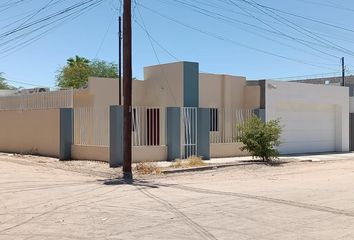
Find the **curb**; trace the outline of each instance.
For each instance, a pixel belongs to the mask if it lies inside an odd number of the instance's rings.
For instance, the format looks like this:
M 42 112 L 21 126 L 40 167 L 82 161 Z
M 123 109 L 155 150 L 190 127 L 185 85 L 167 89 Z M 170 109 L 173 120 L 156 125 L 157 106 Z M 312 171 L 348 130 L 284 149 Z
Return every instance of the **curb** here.
M 212 170 L 220 168 L 224 168 L 231 167 L 239 166 L 258 165 L 264 165 L 264 163 L 258 162 L 239 162 L 241 163 L 223 164 L 213 165 L 197 167 L 183 168 L 178 169 L 174 169 L 162 170 L 161 173 L 166 174 L 181 173 L 188 172 L 192 172 L 203 171 Z M 284 162 L 280 165 L 285 164 L 290 162 Z

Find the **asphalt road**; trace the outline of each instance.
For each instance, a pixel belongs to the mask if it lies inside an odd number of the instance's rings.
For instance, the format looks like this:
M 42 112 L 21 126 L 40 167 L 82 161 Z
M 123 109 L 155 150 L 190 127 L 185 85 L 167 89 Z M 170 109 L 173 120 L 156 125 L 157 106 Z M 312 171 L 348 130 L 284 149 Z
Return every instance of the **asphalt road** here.
M 33 158 L 28 159 L 0 156 L 0 239 L 42 240 L 46 239 L 162 239 L 283 239 L 354 239 L 354 160 L 343 160 L 307 163 L 291 163 L 279 167 L 259 166 L 242 166 L 195 173 L 178 174 L 166 176 L 150 177 L 146 180 L 137 180 L 132 184 L 125 184 L 118 180 L 111 179 L 113 172 L 104 165 L 89 164 L 76 168 L 74 163 L 51 163 Z M 100 174 L 106 170 L 110 174 Z M 101 168 L 98 172 L 93 170 Z

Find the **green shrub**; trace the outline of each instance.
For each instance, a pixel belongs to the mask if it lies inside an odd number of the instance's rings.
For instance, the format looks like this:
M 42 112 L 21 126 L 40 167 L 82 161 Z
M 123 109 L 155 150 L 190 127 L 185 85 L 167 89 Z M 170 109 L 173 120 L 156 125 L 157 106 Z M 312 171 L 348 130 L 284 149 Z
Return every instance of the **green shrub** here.
M 238 127 L 240 134 L 239 139 L 244 145 L 241 149 L 242 151 L 247 150 L 253 157 L 257 157 L 261 158 L 265 162 L 271 162 L 273 158 L 277 158 L 279 156 L 279 152 L 276 148 L 280 143 L 280 138 L 282 130 L 280 124 L 279 120 L 272 120 L 268 122 L 264 122 L 259 118 L 257 116 L 253 115 L 246 123 Z

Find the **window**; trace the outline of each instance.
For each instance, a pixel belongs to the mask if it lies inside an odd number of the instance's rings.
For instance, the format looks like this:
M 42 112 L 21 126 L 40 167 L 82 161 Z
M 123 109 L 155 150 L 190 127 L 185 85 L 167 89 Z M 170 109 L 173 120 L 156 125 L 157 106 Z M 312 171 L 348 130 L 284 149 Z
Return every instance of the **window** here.
M 218 122 L 218 109 L 216 108 L 212 108 L 211 107 L 209 116 L 210 122 L 210 130 L 211 132 L 215 132 L 219 131 Z

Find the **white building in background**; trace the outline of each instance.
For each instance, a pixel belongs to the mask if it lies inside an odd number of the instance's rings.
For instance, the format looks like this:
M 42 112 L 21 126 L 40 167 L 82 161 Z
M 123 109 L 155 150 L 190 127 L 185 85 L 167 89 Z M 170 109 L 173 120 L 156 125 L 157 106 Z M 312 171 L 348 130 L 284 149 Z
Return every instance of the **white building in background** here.
M 0 90 L 0 97 L 10 96 L 16 93 L 18 91 L 16 90 Z

